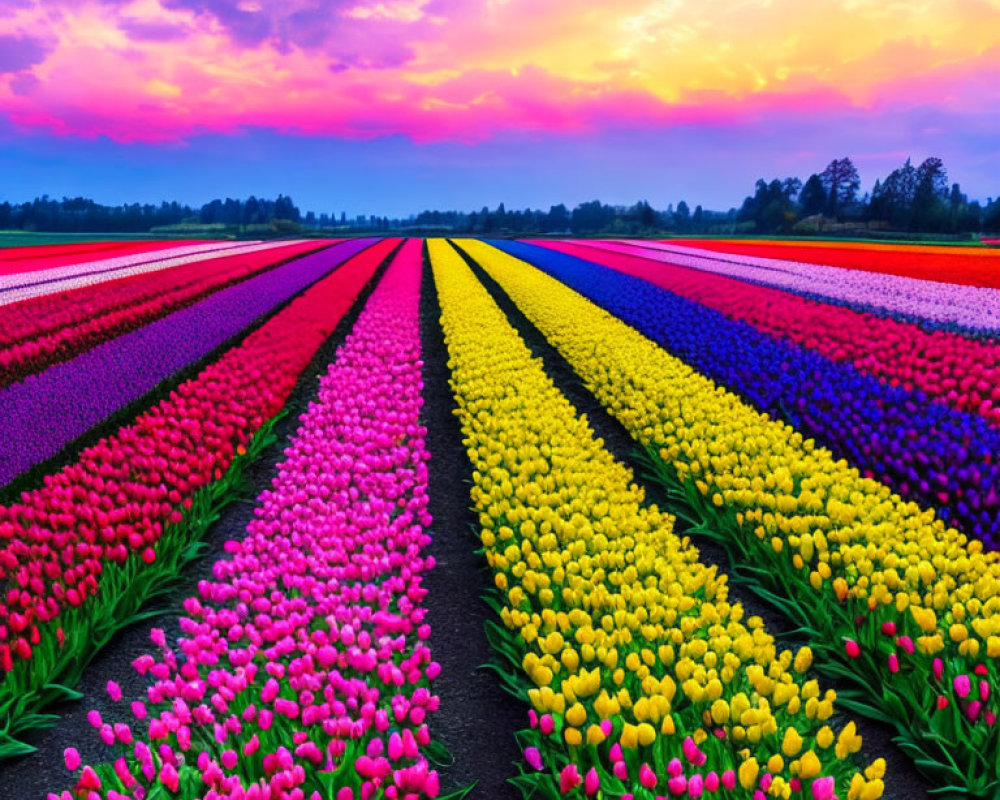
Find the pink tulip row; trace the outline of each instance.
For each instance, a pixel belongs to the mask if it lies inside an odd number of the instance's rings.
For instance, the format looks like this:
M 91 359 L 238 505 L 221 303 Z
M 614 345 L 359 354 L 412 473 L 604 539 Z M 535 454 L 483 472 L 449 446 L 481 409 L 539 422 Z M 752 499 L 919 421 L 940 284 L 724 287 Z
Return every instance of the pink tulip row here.
M 913 325 L 801 297 L 796 294 L 680 266 L 664 265 L 636 256 L 621 254 L 566 242 L 547 242 L 547 246 L 644 279 L 671 292 L 721 312 L 734 319 L 743 320 L 766 333 L 789 340 L 817 352 L 834 361 L 852 363 L 858 370 L 910 391 L 917 389 L 960 410 L 982 416 L 995 425 L 1000 425 L 1000 344 L 977 341 L 941 330 L 929 332 Z
M 400 250 L 320 385 L 319 398 L 303 416 L 270 489 L 262 494 L 244 541 L 227 543 L 228 558 L 215 563 L 213 574 L 185 604 L 177 647 L 169 646 L 161 630 L 152 633 L 161 655 L 139 657 L 134 666 L 151 680 L 146 700 L 132 703 L 133 723 L 109 723 L 92 711 L 91 722 L 115 752 L 113 763 L 78 771 L 74 793 L 92 800 L 162 796 L 218 800 L 372 800 L 414 800 L 439 794 L 438 777 L 423 754 L 430 741 L 426 716 L 439 705 L 428 684 L 440 671 L 425 643 L 431 631 L 424 621 L 422 575 L 434 562 L 424 551 L 429 542 L 425 432 L 419 421 L 422 388 L 418 319 L 421 242 L 411 240 Z M 66 766 L 76 772 L 81 766 L 77 751 L 66 750 Z M 110 685 L 113 700 L 121 697 L 117 686 Z M 70 800 L 70 791 L 49 798 Z
M 651 242 L 595 242 L 587 243 L 596 248 L 645 257 L 653 260 L 725 275 L 799 293 L 814 295 L 862 308 L 875 308 L 910 318 L 917 318 L 940 324 L 960 326 L 964 329 L 1000 331 L 1000 290 L 935 282 L 879 273 L 781 260 L 720 253 L 691 247 Z
M 140 254 L 35 272 L 25 275 L 17 273 L 0 277 L 0 307 L 35 297 L 91 286 L 115 279 L 144 274 L 211 259 L 224 255 L 245 254 L 272 249 L 297 242 L 279 241 L 236 245 L 229 243 L 206 244 Z

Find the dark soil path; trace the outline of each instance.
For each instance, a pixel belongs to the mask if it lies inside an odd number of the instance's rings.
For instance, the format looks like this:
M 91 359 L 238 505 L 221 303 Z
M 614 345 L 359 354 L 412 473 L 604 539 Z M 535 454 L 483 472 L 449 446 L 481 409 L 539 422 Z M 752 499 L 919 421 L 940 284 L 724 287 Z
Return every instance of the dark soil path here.
M 644 479 L 641 470 L 636 468 L 637 445 L 622 424 L 608 412 L 584 385 L 571 366 L 517 307 L 500 286 L 459 247 L 460 252 L 534 354 L 543 360 L 546 370 L 559 390 L 565 395 L 579 412 L 586 414 L 591 427 L 616 459 L 634 469 L 636 484 L 644 488 L 647 500 L 668 511 L 670 507 L 659 485 Z M 855 716 L 855 721 L 864 741 L 862 753 L 870 761 L 882 756 L 887 762 L 885 799 L 890 800 L 930 800 L 929 784 L 917 770 L 910 758 L 893 743 L 894 728 L 886 724 Z M 782 637 L 782 644 L 787 647 L 806 644 L 786 636 L 794 628 L 784 615 L 744 588 L 730 583 L 730 599 L 741 602 L 748 615 L 760 615 L 771 635 Z M 729 571 L 729 559 L 723 548 L 707 540 L 699 539 L 694 542 L 704 563 L 718 566 L 721 573 Z M 820 684 L 837 689 L 837 685 L 825 680 Z M 683 534 L 683 527 L 679 522 L 675 529 Z
M 506 800 L 520 795 L 506 780 L 517 772 L 514 764 L 521 756 L 513 732 L 527 726 L 527 707 L 505 692 L 491 672 L 479 668 L 494 657 L 484 633 L 484 622 L 495 615 L 480 597 L 491 584 L 485 559 L 475 551 L 480 547 L 475 534 L 476 517 L 470 508 L 471 468 L 464 448 L 459 422 L 453 411 L 456 407 L 448 382 L 447 354 L 439 321 L 440 308 L 429 263 L 425 257 L 420 310 L 424 389 L 423 421 L 428 431 L 430 512 L 433 516 L 431 552 L 438 563 L 423 581 L 429 591 L 424 600 L 432 630 L 430 644 L 433 656 L 443 667 L 435 686 L 442 702 L 431 723 L 433 733 L 454 755 L 454 765 L 444 771 L 443 787 L 445 791 L 476 783 L 469 797 L 484 800 Z

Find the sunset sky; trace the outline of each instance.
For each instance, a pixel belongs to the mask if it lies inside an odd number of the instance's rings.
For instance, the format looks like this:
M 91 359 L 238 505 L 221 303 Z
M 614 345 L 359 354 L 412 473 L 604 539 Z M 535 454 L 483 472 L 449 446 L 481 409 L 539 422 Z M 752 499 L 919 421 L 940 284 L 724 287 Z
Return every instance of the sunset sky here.
M 559 0 L 0 0 L 0 200 L 83 194 L 104 202 L 175 200 L 200 203 L 215 196 L 290 193 L 302 208 L 331 212 L 405 214 L 429 207 L 536 206 L 593 199 L 626 204 L 645 197 L 659 208 L 683 198 L 716 209 L 738 204 L 758 177 L 808 176 L 835 157 L 850 155 L 860 168 L 865 188 L 905 159 L 938 155 L 970 196 L 1000 195 L 1000 0 L 620 0 L 599 3 Z

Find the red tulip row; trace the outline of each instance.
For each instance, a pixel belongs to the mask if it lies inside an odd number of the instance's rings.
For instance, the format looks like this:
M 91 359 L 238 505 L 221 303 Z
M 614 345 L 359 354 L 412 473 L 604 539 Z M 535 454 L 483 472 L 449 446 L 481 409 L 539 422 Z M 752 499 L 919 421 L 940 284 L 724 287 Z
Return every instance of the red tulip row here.
M 264 250 L 228 255 L 223 250 L 218 257 L 148 274 L 129 276 L 56 294 L 36 296 L 3 309 L 4 326 L 0 334 L 0 389 L 53 364 L 68 360 L 84 350 L 192 303 L 217 290 L 295 257 L 308 253 L 329 242 L 306 242 Z
M 189 522 L 185 511 L 198 502 L 200 490 L 220 480 L 263 424 L 282 409 L 298 377 L 397 241 L 387 240 L 365 250 L 305 292 L 255 332 L 130 425 L 82 452 L 77 462 L 46 478 L 43 487 L 21 495 L 21 502 L 0 509 L 0 583 L 6 591 L 0 603 L 0 670 L 7 674 L 0 688 L 0 713 L 10 709 L 7 699 L 34 692 L 41 696 L 46 686 L 60 679 L 59 668 L 67 663 L 66 647 L 80 648 L 80 660 L 94 648 L 84 629 L 98 623 L 90 603 L 114 609 L 116 599 L 105 596 L 104 576 L 124 567 L 135 571 L 134 580 L 121 591 L 141 592 L 142 564 L 151 565 L 160 557 L 158 543 L 172 528 Z M 0 727 L 15 720 L 0 718 Z

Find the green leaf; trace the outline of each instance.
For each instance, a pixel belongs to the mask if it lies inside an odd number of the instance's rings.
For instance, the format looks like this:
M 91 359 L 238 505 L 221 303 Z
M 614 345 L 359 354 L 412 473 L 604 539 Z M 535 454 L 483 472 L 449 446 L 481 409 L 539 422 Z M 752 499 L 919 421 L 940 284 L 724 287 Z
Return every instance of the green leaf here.
M 52 702 L 67 701 L 77 701 L 84 697 L 83 693 L 69 687 L 56 683 L 50 683 L 43 686 L 43 691 L 47 693 L 51 693 Z
M 7 736 L 3 736 L 0 740 L 0 760 L 4 760 L 31 754 L 37 751 L 37 748 Z
M 461 800 L 470 794 L 477 784 L 477 782 L 473 782 L 473 783 L 448 793 L 439 795 L 439 800 Z
M 429 760 L 436 766 L 443 767 L 451 767 L 454 763 L 454 756 L 446 746 L 441 742 L 437 740 L 432 740 L 424 749 L 424 753 Z

